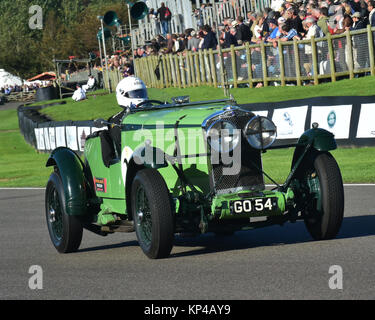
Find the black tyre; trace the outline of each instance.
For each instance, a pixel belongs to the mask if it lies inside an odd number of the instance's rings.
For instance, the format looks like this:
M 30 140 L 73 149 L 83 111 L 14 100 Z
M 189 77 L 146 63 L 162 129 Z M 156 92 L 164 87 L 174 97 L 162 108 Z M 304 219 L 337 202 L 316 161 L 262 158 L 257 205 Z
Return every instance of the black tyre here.
M 131 206 L 137 238 L 140 246 L 145 254 L 152 259 L 163 258 L 168 257 L 173 246 L 174 236 L 174 222 L 168 190 L 164 181 L 159 172 L 153 169 L 143 169 L 137 173 L 132 183 L 131 196 Z
M 314 240 L 326 240 L 335 238 L 341 226 L 344 213 L 344 192 L 342 179 L 339 167 L 331 154 L 327 153 L 319 153 L 314 160 L 313 165 L 307 173 L 306 181 L 309 186 L 310 190 L 315 196 L 315 198 L 307 209 L 307 216 L 305 219 L 305 224 L 309 232 Z
M 45 201 L 46 217 L 49 234 L 52 242 L 59 253 L 68 253 L 77 251 L 81 243 L 83 230 L 83 227 L 81 223 L 76 217 L 67 215 L 65 208 L 65 202 L 62 183 L 59 174 L 54 171 L 51 175 L 47 184 L 45 195 Z

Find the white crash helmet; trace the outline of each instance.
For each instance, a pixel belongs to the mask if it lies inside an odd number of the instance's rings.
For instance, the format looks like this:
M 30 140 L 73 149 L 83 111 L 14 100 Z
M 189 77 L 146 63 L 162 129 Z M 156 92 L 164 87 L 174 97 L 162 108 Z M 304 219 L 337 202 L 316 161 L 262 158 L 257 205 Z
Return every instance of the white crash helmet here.
M 140 103 L 144 101 L 148 100 L 147 88 L 142 80 L 134 76 L 130 76 L 125 78 L 118 83 L 116 90 L 116 96 L 118 104 L 123 107 L 134 107 Z

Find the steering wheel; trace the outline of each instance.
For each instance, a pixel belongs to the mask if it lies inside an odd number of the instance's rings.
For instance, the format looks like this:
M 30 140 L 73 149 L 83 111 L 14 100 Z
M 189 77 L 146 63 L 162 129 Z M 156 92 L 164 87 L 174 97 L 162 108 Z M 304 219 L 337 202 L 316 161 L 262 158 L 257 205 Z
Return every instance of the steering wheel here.
M 137 108 L 145 104 L 151 103 L 153 104 L 157 104 L 161 105 L 165 103 L 158 100 L 146 100 L 142 102 L 141 102 L 138 104 L 137 104 L 135 108 Z

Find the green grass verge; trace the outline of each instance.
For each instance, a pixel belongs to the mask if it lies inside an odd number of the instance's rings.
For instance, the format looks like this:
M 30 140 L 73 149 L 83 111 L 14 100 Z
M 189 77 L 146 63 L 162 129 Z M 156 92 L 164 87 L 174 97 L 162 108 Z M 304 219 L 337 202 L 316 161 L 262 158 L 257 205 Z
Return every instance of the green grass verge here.
M 45 163 L 49 155 L 38 153 L 24 141 L 19 132 L 17 114 L 16 110 L 0 110 L 0 176 L 0 187 L 34 187 L 45 186 L 50 172 L 50 168 L 45 168 Z M 374 94 L 375 77 L 366 77 L 353 80 L 344 80 L 333 83 L 322 84 L 318 86 L 294 87 L 271 87 L 255 89 L 232 89 L 231 91 L 238 103 L 272 102 L 323 96 L 346 96 L 350 95 L 365 96 Z M 68 104 L 49 107 L 42 111 L 56 121 L 71 120 L 91 120 L 97 118 L 107 118 L 120 111 L 116 101 L 115 94 L 100 95 L 103 91 L 90 93 L 89 99 L 81 102 L 74 102 L 70 99 L 65 99 Z M 375 172 L 374 168 L 375 148 L 341 148 L 332 152 L 340 166 L 345 183 L 375 183 Z M 192 101 L 224 98 L 222 89 L 207 87 L 185 89 L 171 88 L 162 90 L 158 89 L 149 89 L 149 98 L 165 101 L 174 96 L 185 95 L 190 95 Z M 279 183 L 283 182 L 289 173 L 293 149 L 273 150 L 264 154 L 263 161 L 265 171 Z M 42 104 L 52 103 L 49 101 Z
M 331 152 L 335 158 L 340 168 L 344 183 L 375 183 L 375 172 L 374 167 L 375 151 L 375 147 L 364 147 L 362 148 L 340 148 Z M 294 148 L 288 149 L 270 150 L 263 155 L 263 167 L 266 173 L 279 183 L 284 182 L 290 171 Z M 267 178 L 266 183 L 271 183 Z
M 17 110 L 1 110 L 0 115 L 0 187 L 38 187 L 45 186 L 46 182 L 51 171 L 51 169 L 44 166 L 48 158 L 48 155 L 39 153 L 32 147 L 26 143 L 19 131 L 17 114 Z

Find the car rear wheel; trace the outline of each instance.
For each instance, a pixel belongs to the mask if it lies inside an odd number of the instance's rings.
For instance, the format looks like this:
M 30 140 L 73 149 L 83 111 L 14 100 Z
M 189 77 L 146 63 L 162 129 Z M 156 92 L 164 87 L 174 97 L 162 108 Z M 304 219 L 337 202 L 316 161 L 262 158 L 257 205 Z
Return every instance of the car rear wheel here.
M 173 246 L 174 236 L 174 228 L 173 217 L 168 189 L 162 177 L 158 171 L 153 169 L 143 169 L 137 173 L 132 183 L 131 196 L 131 202 L 133 218 L 137 237 L 140 246 L 145 254 L 151 259 L 155 259 L 168 257 Z
M 329 153 L 319 153 L 316 157 L 311 168 L 307 172 L 305 183 L 306 181 L 312 200 L 309 204 L 306 210 L 307 215 L 305 219 L 305 224 L 309 232 L 314 240 L 326 240 L 335 238 L 341 226 L 344 213 L 344 195 L 343 184 L 340 170 L 333 156 Z
M 65 210 L 65 203 L 62 183 L 59 174 L 54 171 L 51 175 L 47 184 L 45 195 L 45 202 L 46 218 L 49 234 L 52 242 L 59 253 L 68 253 L 77 251 L 81 243 L 83 230 L 82 224 L 76 217 L 68 215 Z

